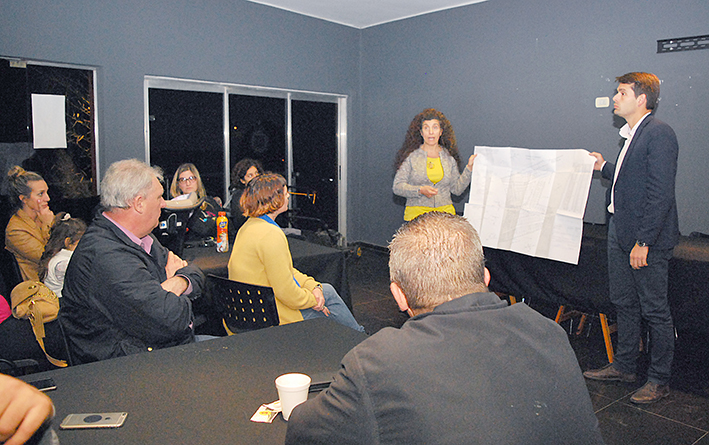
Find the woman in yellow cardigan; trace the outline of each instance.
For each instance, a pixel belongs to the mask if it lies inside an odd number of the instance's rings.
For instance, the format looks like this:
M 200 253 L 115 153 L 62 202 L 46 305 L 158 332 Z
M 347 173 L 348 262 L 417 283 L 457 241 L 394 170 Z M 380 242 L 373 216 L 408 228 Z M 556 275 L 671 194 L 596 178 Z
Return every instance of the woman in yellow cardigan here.
M 14 166 L 8 172 L 8 179 L 11 191 L 17 199 L 16 204 L 18 208 L 7 224 L 5 238 L 5 248 L 13 253 L 19 265 L 24 280 L 38 280 L 38 274 L 39 262 L 49 237 L 49 233 L 54 217 L 49 205 L 48 185 L 38 173 L 29 172 L 18 166 Z
M 228 265 L 229 279 L 255 285 L 273 288 L 281 325 L 307 319 L 327 316 L 344 325 L 364 333 L 364 328 L 358 324 L 341 298 L 330 284 L 325 283 L 321 284 L 294 268 L 288 242 L 283 231 L 275 222 L 276 217 L 287 210 L 289 195 L 285 180 L 281 175 L 270 173 L 255 177 L 249 182 L 240 199 L 241 208 L 248 219 L 237 233 Z

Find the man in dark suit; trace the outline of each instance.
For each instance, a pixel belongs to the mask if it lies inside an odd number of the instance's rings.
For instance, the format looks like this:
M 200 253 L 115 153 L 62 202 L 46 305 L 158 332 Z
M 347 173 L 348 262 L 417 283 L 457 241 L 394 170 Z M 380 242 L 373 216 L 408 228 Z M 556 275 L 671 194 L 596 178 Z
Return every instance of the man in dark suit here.
M 600 153 L 590 153 L 596 158 L 595 169 L 601 171 L 603 177 L 613 181 L 609 194 L 608 259 L 610 299 L 617 309 L 618 341 L 614 362 L 603 368 L 584 372 L 585 377 L 596 380 L 634 382 L 642 320 L 646 320 L 650 333 L 651 361 L 648 371 L 648 381 L 630 399 L 635 403 L 653 403 L 668 395 L 674 347 L 674 330 L 667 297 L 668 277 L 668 264 L 679 236 L 675 191 L 675 182 L 678 152 L 678 143 L 674 132 L 669 125 L 654 118 L 652 112 L 656 106 L 660 87 L 659 79 L 654 74 L 634 72 L 617 78 L 619 85 L 614 99 L 614 113 L 627 121 L 619 133 L 626 140 L 615 165 L 605 161 Z

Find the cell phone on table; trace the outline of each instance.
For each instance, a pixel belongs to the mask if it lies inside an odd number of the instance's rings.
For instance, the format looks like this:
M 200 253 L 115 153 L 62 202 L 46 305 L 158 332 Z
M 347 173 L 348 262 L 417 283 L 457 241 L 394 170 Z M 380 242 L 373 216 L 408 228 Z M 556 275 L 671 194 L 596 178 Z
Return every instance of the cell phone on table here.
M 60 425 L 60 429 L 104 428 L 117 428 L 122 426 L 128 414 L 127 412 L 111 412 L 109 413 L 80 413 L 70 414 L 66 416 Z
M 48 391 L 53 390 L 57 388 L 56 384 L 52 378 L 43 379 L 29 382 L 28 383 L 36 388 L 40 391 Z
M 319 392 L 328 388 L 334 379 L 336 372 L 322 372 L 320 373 L 314 373 L 311 377 L 311 384 L 309 389 L 309 393 L 315 393 Z

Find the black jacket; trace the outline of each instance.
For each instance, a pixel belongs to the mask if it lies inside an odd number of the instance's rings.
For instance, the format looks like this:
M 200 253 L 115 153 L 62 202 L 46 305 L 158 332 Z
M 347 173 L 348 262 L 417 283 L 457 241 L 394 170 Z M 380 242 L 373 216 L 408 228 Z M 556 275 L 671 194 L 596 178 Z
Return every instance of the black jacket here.
M 454 299 L 409 320 L 400 329 L 384 328 L 355 347 L 343 358 L 340 370 L 329 388 L 294 409 L 288 423 L 286 444 L 526 444 L 600 444 L 602 439 L 587 389 L 574 353 L 562 328 L 522 303 L 509 306 L 492 293 L 476 293 Z
M 166 278 L 167 250 L 154 238 L 150 255 L 126 236 L 120 229 L 99 213 L 80 241 L 72 257 L 66 273 L 60 315 L 73 359 L 79 363 L 101 360 L 195 341 L 192 326 L 193 315 L 190 298 L 165 291 L 160 285 Z M 193 289 L 191 296 L 199 295 L 204 285 L 204 276 L 199 268 L 191 265 L 179 270 L 178 274 L 186 276 L 191 282 Z
M 652 248 L 661 249 L 671 249 L 677 244 L 679 237 L 678 218 L 675 194 L 675 183 L 678 154 L 678 143 L 674 132 L 670 126 L 650 115 L 642 121 L 636 131 L 619 171 L 614 190 L 614 221 L 619 242 L 624 249 L 631 250 L 636 241 L 644 242 Z M 608 162 L 602 168 L 602 176 L 612 181 L 615 173 L 615 164 Z M 607 194 L 607 203 L 610 202 L 610 188 Z

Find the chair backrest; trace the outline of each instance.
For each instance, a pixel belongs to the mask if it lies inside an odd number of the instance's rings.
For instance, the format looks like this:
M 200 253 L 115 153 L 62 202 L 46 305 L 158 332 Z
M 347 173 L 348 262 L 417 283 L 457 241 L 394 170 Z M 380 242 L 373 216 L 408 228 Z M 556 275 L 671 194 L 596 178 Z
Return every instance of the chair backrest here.
M 188 220 L 193 209 L 173 210 L 163 209 L 161 213 L 160 222 L 158 226 L 153 231 L 153 233 L 162 245 L 177 255 L 182 257 Z
M 222 317 L 226 328 L 233 333 L 255 330 L 278 325 L 280 321 L 272 288 L 252 285 L 235 281 L 209 274 L 207 278 L 213 300 L 216 308 Z
M 60 369 L 49 362 L 37 341 L 29 320 L 16 319 L 12 316 L 0 324 L 0 359 L 4 359 L 15 363 L 17 367 L 21 368 L 21 374 L 26 374 L 56 369 Z M 59 319 L 44 324 L 46 334 L 44 341 L 47 352 L 55 358 L 67 361 L 69 365 L 72 365 L 67 342 Z
M 10 294 L 13 288 L 23 280 L 20 268 L 14 255 L 3 247 L 0 247 L 0 272 L 2 275 L 2 279 L 0 283 L 0 291 L 6 298 L 11 305 Z

